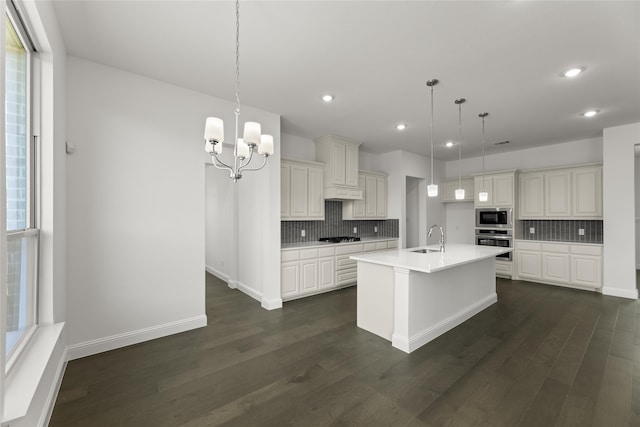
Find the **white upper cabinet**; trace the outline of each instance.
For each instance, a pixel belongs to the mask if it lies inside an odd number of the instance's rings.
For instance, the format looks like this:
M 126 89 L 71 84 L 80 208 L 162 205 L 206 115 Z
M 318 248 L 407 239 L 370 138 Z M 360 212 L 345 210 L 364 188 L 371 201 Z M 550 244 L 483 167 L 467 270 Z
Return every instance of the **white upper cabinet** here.
M 442 193 L 442 202 L 463 202 L 474 201 L 474 178 L 463 178 L 460 180 L 456 179 L 446 180 L 440 182 L 440 186 Z M 457 200 L 455 197 L 455 190 L 461 187 L 465 190 L 465 197 L 461 200 Z
M 587 167 L 573 170 L 573 196 L 572 200 L 573 206 L 573 216 L 578 217 L 602 217 L 602 166 L 595 167 Z
M 571 171 L 558 171 L 545 174 L 545 217 L 562 218 L 571 216 L 571 198 L 570 194 L 571 182 Z
M 534 219 L 538 218 L 551 219 L 602 219 L 602 165 L 597 165 L 576 167 L 548 169 L 543 171 L 533 171 L 521 173 L 519 178 L 520 198 L 518 219 Z
M 319 163 L 298 161 L 282 159 L 281 164 L 281 220 L 325 220 L 323 186 L 324 165 Z
M 521 173 L 519 177 L 520 198 L 519 199 L 519 213 L 521 218 L 539 218 L 544 217 L 544 175 L 541 173 Z
M 362 198 L 363 190 L 359 186 L 358 180 L 359 164 L 358 154 L 360 142 L 332 135 L 327 135 L 314 140 L 316 147 L 316 160 L 325 163 L 324 188 L 324 197 L 327 199 L 337 199 L 358 200 Z
M 358 182 L 361 187 L 364 191 L 362 200 L 346 200 L 342 202 L 343 212 L 343 219 L 383 219 L 387 217 L 387 174 L 367 171 L 360 171 Z
M 474 177 L 474 205 L 477 207 L 514 207 L 515 195 L 515 183 L 516 171 L 510 171 L 494 174 L 478 175 Z M 485 202 L 480 201 L 477 194 L 483 187 L 488 193 L 488 200 Z

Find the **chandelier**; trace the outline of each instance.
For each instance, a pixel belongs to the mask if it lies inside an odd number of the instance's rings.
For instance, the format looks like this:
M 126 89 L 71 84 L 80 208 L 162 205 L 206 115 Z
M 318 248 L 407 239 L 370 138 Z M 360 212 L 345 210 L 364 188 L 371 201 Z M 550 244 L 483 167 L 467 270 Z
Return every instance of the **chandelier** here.
M 236 106 L 234 110 L 235 116 L 235 133 L 233 157 L 232 165 L 222 161 L 219 156 L 223 152 L 222 144 L 224 140 L 224 128 L 222 119 L 209 116 L 206 120 L 204 136 L 205 142 L 205 151 L 211 155 L 213 164 L 216 168 L 229 171 L 229 177 L 235 182 L 242 178 L 242 172 L 255 171 L 262 169 L 266 164 L 268 157 L 274 153 L 274 141 L 271 135 L 261 134 L 261 124 L 254 122 L 245 122 L 244 127 L 243 139 L 239 137 L 240 98 L 239 93 L 240 84 L 239 47 L 239 0 L 235 1 L 236 16 L 236 69 L 235 92 Z M 261 166 L 248 168 L 255 152 L 262 156 L 263 160 Z

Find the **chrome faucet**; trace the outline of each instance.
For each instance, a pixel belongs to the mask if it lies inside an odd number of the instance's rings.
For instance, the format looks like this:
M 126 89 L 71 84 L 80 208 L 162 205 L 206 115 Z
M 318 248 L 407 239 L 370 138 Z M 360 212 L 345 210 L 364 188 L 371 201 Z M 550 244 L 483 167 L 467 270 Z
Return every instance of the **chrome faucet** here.
M 431 237 L 433 229 L 438 228 L 441 234 L 441 237 L 439 242 L 440 246 L 440 252 L 444 253 L 445 251 L 445 236 L 444 231 L 442 227 L 436 224 L 433 224 L 429 229 L 427 237 Z

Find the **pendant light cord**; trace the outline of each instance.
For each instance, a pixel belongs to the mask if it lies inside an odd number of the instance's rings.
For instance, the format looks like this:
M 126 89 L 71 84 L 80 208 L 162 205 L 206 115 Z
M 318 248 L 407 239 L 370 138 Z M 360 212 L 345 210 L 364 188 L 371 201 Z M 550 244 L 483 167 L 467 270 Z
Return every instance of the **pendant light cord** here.
M 457 100 L 456 99 L 455 103 L 458 104 L 459 110 L 459 139 L 458 143 L 459 147 L 459 161 L 458 165 L 459 173 L 459 188 L 462 188 L 461 183 L 461 154 L 462 132 L 461 111 L 461 104 L 465 102 L 465 98 L 461 98 Z
M 430 155 L 431 165 L 431 185 L 433 185 L 434 177 L 434 159 L 433 136 L 433 118 L 434 114 L 433 109 L 434 111 L 433 92 L 433 85 L 430 86 L 431 96 L 431 114 L 430 133 L 431 151 Z

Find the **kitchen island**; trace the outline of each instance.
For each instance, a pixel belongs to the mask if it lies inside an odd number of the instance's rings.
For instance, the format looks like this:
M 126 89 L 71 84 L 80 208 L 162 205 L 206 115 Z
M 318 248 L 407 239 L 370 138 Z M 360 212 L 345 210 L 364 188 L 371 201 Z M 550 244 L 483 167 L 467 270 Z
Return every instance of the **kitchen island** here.
M 424 247 L 350 256 L 357 262 L 357 326 L 391 341 L 393 346 L 408 353 L 413 351 L 463 322 L 496 302 L 495 256 L 512 251 L 512 249 L 460 244 L 448 244 L 444 253 L 437 249 Z

